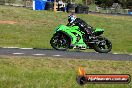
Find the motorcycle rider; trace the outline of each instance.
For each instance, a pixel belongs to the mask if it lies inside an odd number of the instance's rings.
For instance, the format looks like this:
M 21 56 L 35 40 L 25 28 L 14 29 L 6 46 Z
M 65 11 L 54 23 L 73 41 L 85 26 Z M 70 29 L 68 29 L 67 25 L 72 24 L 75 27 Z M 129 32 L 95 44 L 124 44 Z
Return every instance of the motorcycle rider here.
M 92 35 L 93 28 L 84 21 L 82 19 L 78 18 L 77 17 L 75 14 L 76 13 L 71 13 L 68 17 L 68 22 L 67 26 L 73 26 L 71 25 L 79 26 L 80 30 L 81 30 L 87 34 L 90 35 Z
M 71 26 L 76 19 L 78 17 L 74 14 L 76 13 L 71 13 L 68 17 L 68 23 L 69 21 L 68 26 Z

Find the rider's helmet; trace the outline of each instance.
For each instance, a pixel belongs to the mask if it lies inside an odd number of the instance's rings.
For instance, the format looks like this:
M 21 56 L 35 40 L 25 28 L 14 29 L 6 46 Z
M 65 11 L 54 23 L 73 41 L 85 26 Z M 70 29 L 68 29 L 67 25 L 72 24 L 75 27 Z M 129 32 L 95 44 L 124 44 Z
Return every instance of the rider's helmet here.
M 74 13 L 71 13 L 68 17 L 68 22 L 70 23 L 74 22 L 77 17 L 76 16 Z

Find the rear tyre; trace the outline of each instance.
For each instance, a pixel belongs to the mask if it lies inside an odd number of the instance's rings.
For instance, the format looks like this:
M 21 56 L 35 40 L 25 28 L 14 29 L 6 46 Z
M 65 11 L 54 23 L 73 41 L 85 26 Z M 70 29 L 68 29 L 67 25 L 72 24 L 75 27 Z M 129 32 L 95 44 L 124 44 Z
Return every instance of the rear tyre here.
M 67 12 L 75 12 L 76 5 L 74 4 L 68 3 L 67 8 Z
M 112 43 L 107 39 L 103 37 L 98 37 L 98 42 L 95 43 L 93 47 L 96 52 L 103 53 L 107 53 L 111 51 L 112 47 Z
M 57 34 L 55 35 L 51 38 L 50 43 L 53 48 L 57 50 L 67 50 L 69 48 L 70 44 L 70 42 L 68 36 L 67 36 L 64 34 Z
M 46 4 L 45 9 L 48 10 L 53 10 L 54 6 L 54 3 L 52 2 L 46 2 Z

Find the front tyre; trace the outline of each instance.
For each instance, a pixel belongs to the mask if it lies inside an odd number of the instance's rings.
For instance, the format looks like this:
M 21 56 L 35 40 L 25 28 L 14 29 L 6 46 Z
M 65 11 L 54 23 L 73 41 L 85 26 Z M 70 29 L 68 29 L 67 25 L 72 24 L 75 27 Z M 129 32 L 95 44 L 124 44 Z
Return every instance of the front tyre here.
M 58 34 L 56 35 L 55 35 L 51 38 L 50 43 L 53 48 L 57 50 L 67 50 L 69 48 L 70 44 L 68 37 L 64 34 Z
M 103 37 L 98 37 L 98 42 L 95 43 L 93 48 L 94 48 L 95 51 L 101 53 L 106 53 L 110 52 L 112 48 L 112 44 L 111 41 L 110 41 L 107 39 Z

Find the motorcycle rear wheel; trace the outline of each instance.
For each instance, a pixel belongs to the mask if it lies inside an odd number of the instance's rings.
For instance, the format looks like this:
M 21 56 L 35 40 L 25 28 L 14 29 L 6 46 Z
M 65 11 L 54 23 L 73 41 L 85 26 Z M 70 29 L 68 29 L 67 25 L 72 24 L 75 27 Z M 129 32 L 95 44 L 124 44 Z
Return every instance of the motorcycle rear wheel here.
M 106 53 L 110 52 L 112 48 L 112 44 L 111 41 L 107 40 L 109 39 L 103 37 L 99 37 L 98 40 L 100 40 L 96 43 L 95 43 L 93 47 L 96 52 L 102 53 Z

